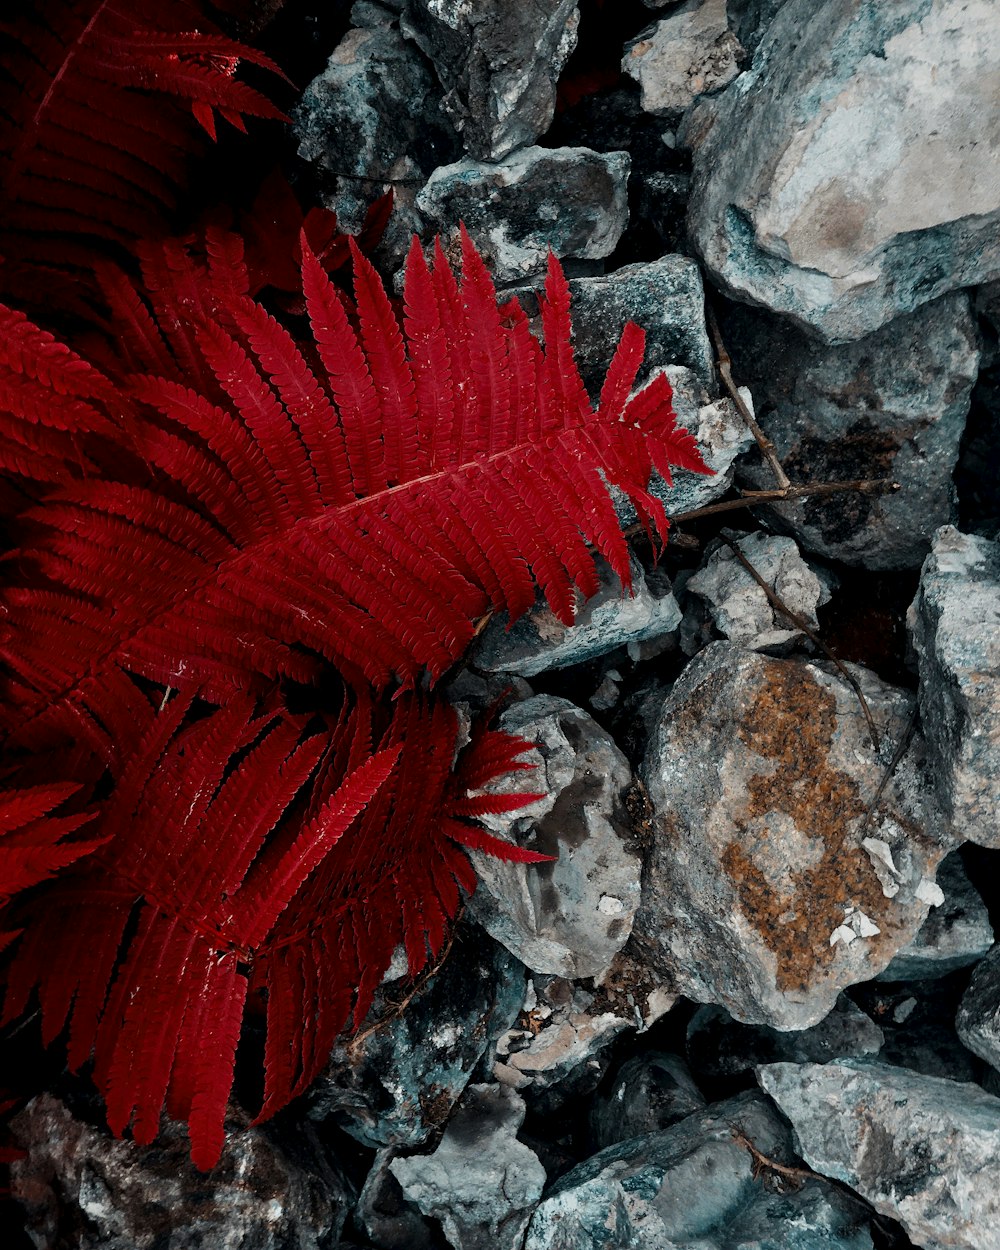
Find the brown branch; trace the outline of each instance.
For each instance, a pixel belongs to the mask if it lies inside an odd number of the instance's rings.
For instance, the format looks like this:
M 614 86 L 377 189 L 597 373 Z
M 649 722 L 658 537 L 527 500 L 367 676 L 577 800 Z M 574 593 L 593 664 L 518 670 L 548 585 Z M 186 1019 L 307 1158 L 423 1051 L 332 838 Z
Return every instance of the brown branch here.
M 830 482 L 795 485 L 769 490 L 743 491 L 739 498 L 726 500 L 670 516 L 671 523 L 680 523 L 710 515 L 759 505 L 789 502 L 802 498 L 829 496 L 848 492 L 870 494 L 894 493 L 900 489 L 899 484 L 891 479 L 862 479 L 845 482 Z M 642 525 L 634 525 L 626 531 L 627 536 L 642 531 Z
M 806 1169 L 782 1164 L 759 1150 L 746 1134 L 734 1126 L 730 1131 L 734 1142 L 748 1151 L 752 1159 L 752 1173 L 755 1178 L 765 1171 L 771 1172 L 800 1185 L 811 1180 L 818 1179 L 816 1174 Z

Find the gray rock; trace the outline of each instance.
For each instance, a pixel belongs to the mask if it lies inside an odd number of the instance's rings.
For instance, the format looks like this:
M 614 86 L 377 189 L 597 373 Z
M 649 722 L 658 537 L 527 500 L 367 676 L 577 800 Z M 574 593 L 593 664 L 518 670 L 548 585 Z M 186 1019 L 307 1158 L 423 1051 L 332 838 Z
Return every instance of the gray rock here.
M 297 1134 L 292 1152 L 283 1151 L 264 1131 L 230 1123 L 224 1151 L 209 1180 L 190 1163 L 188 1138 L 181 1125 L 166 1122 L 154 1147 L 140 1148 L 78 1118 L 60 1101 L 48 1093 L 35 1097 L 10 1123 L 15 1141 L 29 1153 L 11 1165 L 11 1193 L 24 1209 L 26 1231 L 39 1250 L 71 1245 L 78 1250 L 271 1250 L 323 1250 L 338 1238 L 354 1195 L 308 1127 Z
M 532 1150 L 516 1139 L 526 1113 L 523 1101 L 515 1091 L 495 1085 L 470 1085 L 433 1154 L 393 1160 L 388 1167 L 398 1181 L 406 1198 L 417 1206 L 423 1214 L 440 1220 L 447 1240 L 455 1250 L 520 1250 L 530 1214 L 540 1197 L 546 1178 L 545 1170 Z
M 756 50 L 770 23 L 786 0 L 728 0 L 727 7 L 731 27 L 745 49 L 750 53 Z
M 857 666 L 852 667 L 880 733 L 880 751 L 873 749 L 855 692 L 832 666 L 770 658 L 722 642 L 710 644 L 684 670 L 667 699 L 642 769 L 654 812 L 654 836 L 635 930 L 650 941 L 659 963 L 672 967 L 682 993 L 696 1001 L 721 1004 L 738 1020 L 783 1029 L 803 1029 L 823 1019 L 844 987 L 876 975 L 911 940 L 926 917 L 928 904 L 944 901 L 933 880 L 938 861 L 954 846 L 923 770 L 923 742 L 916 736 L 869 814 L 877 788 L 912 718 L 912 697 Z
M 631 159 L 626 151 L 599 153 L 583 147 L 549 148 L 531 147 L 518 150 L 499 163 L 487 164 L 468 159 L 437 168 L 417 196 L 416 207 L 430 227 L 449 238 L 456 234 L 459 221 L 463 221 L 487 262 L 497 285 L 544 277 L 550 248 L 561 258 L 600 259 L 613 253 L 628 222 L 627 183 Z
M 979 963 L 972 976 L 956 1017 L 956 1026 L 959 1037 L 965 1046 L 1000 1072 L 1000 945 Z
M 921 718 L 932 755 L 939 795 L 959 835 L 985 846 L 1000 848 L 1000 595 L 1000 544 L 945 526 L 934 535 L 932 550 L 923 565 L 918 591 L 907 618 L 918 663 Z
M 689 107 L 698 96 L 723 88 L 739 73 L 738 61 L 743 51 L 738 39 L 729 29 L 726 0 L 689 0 L 627 46 L 622 70 L 640 84 L 642 108 L 658 117 L 675 117 Z
M 822 1245 L 834 1250 L 871 1250 L 872 1242 L 866 1228 L 869 1214 L 862 1205 L 817 1178 L 777 1201 L 747 1145 L 786 1165 L 792 1162 L 787 1129 L 761 1097 L 753 1091 L 710 1107 L 665 1130 L 608 1147 L 559 1179 L 533 1214 L 524 1250 L 673 1250 L 765 1250 L 813 1250 Z
M 591 1141 L 596 1150 L 664 1129 L 695 1113 L 706 1109 L 706 1101 L 693 1079 L 683 1059 L 676 1055 L 659 1052 L 648 1052 L 634 1057 L 623 1064 L 610 1086 L 602 1090 L 595 1099 L 590 1114 Z
M 547 670 L 583 663 L 622 646 L 669 634 L 678 627 L 682 616 L 668 579 L 658 570 L 646 574 L 637 560 L 633 560 L 632 594 L 625 592 L 618 577 L 603 560 L 598 561 L 602 589 L 580 606 L 574 625 L 565 626 L 541 598 L 534 609 L 508 629 L 505 619 L 493 618 L 468 657 L 475 667 L 490 672 L 510 672 L 529 678 Z
M 467 153 L 478 160 L 499 160 L 517 147 L 532 143 L 547 130 L 553 119 L 557 79 L 576 43 L 579 18 L 576 0 L 538 0 L 530 6 L 511 5 L 502 0 L 408 0 L 403 19 L 403 30 L 431 60 L 445 91 L 443 106 L 463 140 Z
M 977 962 L 990 950 L 994 936 L 985 904 L 969 879 L 957 851 L 944 858 L 938 870 L 936 880 L 944 895 L 944 902 L 932 910 L 912 941 L 897 954 L 878 979 L 905 981 L 937 978 Z
M 784 647 L 802 641 L 806 635 L 771 603 L 764 591 L 738 560 L 729 545 L 721 543 L 708 549 L 699 570 L 685 582 L 685 592 L 699 597 L 704 603 L 718 633 L 730 640 L 757 649 Z M 830 599 L 829 589 L 803 559 L 793 539 L 761 533 L 750 534 L 740 538 L 734 533 L 732 537 L 741 553 L 791 611 L 797 614 L 814 630 L 818 629 L 816 609 Z
M 759 1064 L 780 1061 L 823 1063 L 838 1059 L 878 1054 L 884 1043 L 884 1032 L 843 993 L 829 1014 L 811 1028 L 790 1032 L 736 1022 L 721 1006 L 702 1006 L 688 1024 L 687 1050 L 692 1067 L 697 1074 L 711 1080 L 737 1076 L 750 1071 Z
M 529 786 L 544 796 L 518 812 L 483 818 L 493 833 L 533 850 L 558 857 L 554 862 L 524 865 L 472 852 L 480 884 L 468 904 L 473 917 L 531 971 L 573 978 L 600 976 L 627 941 L 639 902 L 641 861 L 628 844 L 629 826 L 622 795 L 632 779 L 628 763 L 609 735 L 588 714 L 562 698 L 543 694 L 511 707 L 500 718 L 500 727 L 536 745 L 522 757 L 538 769 L 526 779 L 523 773 L 490 788 L 502 793 Z
M 359 1037 L 337 1044 L 328 1066 L 309 1092 L 309 1115 L 316 1120 L 331 1118 L 363 1145 L 377 1149 L 389 1146 L 412 1148 L 422 1143 L 444 1123 L 479 1063 L 515 1019 L 525 994 L 524 970 L 505 950 L 476 932 L 460 929 L 441 968 L 409 998 L 405 988 L 383 987 Z M 406 1002 L 405 1012 L 398 1009 L 398 1002 Z
M 997 68 L 996 13 L 992 0 L 900 0 L 888 6 L 875 0 L 787 0 L 770 24 L 749 70 L 719 95 L 699 102 L 682 138 L 696 149 L 688 228 L 713 277 L 738 298 L 786 314 L 828 342 L 843 342 L 869 335 L 887 321 L 949 291 L 989 280 L 1000 274 L 1000 118 L 993 95 Z
M 812 1169 L 848 1184 L 880 1212 L 900 1221 L 911 1239 L 926 1250 L 997 1250 L 1000 1245 L 1000 1101 L 974 1086 L 926 1076 L 881 1064 L 855 1062 L 822 1065 L 774 1064 L 759 1069 L 758 1081 L 791 1122 L 803 1157 Z
M 431 1223 L 407 1202 L 395 1177 L 388 1167 L 395 1155 L 394 1150 L 381 1150 L 376 1155 L 359 1197 L 355 1213 L 355 1220 L 379 1250 L 435 1250 L 437 1242 Z
M 880 495 L 845 494 L 827 498 L 809 498 L 766 511 L 778 527 L 790 530 L 808 551 L 870 569 L 917 567 L 926 555 L 933 530 L 954 518 L 955 494 L 952 479 L 979 363 L 979 340 L 965 293 L 945 297 L 853 344 L 831 347 L 815 342 L 780 320 L 735 310 L 725 329 L 739 378 L 752 388 L 766 434 L 771 438 L 789 476 L 796 482 L 887 478 L 899 483 L 899 491 Z M 745 470 L 740 480 L 756 488 L 774 487 L 769 469 L 760 464 Z

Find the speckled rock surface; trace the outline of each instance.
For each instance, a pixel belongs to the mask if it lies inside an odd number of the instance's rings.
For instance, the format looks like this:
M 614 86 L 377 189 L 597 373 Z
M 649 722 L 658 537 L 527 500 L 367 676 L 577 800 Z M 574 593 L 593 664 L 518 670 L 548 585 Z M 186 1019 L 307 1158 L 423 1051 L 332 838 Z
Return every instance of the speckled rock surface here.
M 881 1064 L 839 1063 L 823 1065 L 775 1064 L 761 1067 L 757 1078 L 791 1122 L 804 1159 L 815 1170 L 850 1185 L 880 1212 L 899 1220 L 915 1243 L 927 1250 L 996 1250 L 1000 1245 L 1000 1100 L 975 1087 L 926 1076 Z
M 996 946 L 976 967 L 960 1005 L 956 1018 L 956 1027 L 959 1036 L 965 1046 L 1000 1072 L 1000 946 Z
M 1000 848 L 1000 544 L 945 526 L 934 535 L 932 550 L 922 568 L 918 592 L 907 618 L 918 662 L 920 707 L 942 803 L 960 835 L 982 845 Z
M 742 48 L 735 34 L 729 29 L 726 0 L 689 0 L 627 46 L 621 69 L 640 84 L 642 109 L 660 117 L 673 117 L 690 106 L 699 95 L 720 89 L 736 77 Z
M 789 315 L 828 342 L 852 341 L 945 292 L 992 279 L 1000 272 L 1000 118 L 992 98 L 997 70 L 996 12 L 991 0 L 900 0 L 889 6 L 874 0 L 787 0 L 770 24 L 747 71 L 719 95 L 698 103 L 685 136 L 696 147 L 689 225 L 696 247 L 719 282 L 741 299 Z
M 707 1103 L 683 1059 L 678 1055 L 654 1051 L 635 1056 L 623 1064 L 609 1085 L 605 1084 L 595 1099 L 590 1116 L 591 1141 L 595 1150 L 599 1151 L 617 1143 L 664 1129 L 705 1108 Z
M 641 859 L 628 845 L 629 827 L 622 795 L 631 780 L 629 765 L 610 737 L 586 712 L 555 696 L 540 695 L 512 707 L 500 717 L 500 727 L 537 745 L 521 758 L 537 766 L 530 785 L 545 796 L 515 813 L 485 819 L 493 832 L 530 849 L 558 857 L 554 862 L 527 865 L 501 861 L 478 852 L 471 853 L 480 883 L 468 905 L 474 918 L 530 970 L 573 978 L 601 975 L 627 941 L 639 900 Z M 503 785 L 522 790 L 525 776 L 522 772 Z
M 880 733 L 881 749 L 875 752 L 854 692 L 837 670 L 802 661 L 773 659 L 722 642 L 709 645 L 688 665 L 667 697 L 641 772 L 654 808 L 655 835 L 635 927 L 674 970 L 682 992 L 696 1001 L 723 1005 L 737 1020 L 785 1029 L 803 1029 L 823 1019 L 844 987 L 876 975 L 917 932 L 930 905 L 944 900 L 933 879 L 939 861 L 953 846 L 924 771 L 923 742 L 916 737 L 884 790 L 876 811 L 865 819 L 883 774 L 912 717 L 912 697 L 860 668 L 854 670 Z
M 631 162 L 627 151 L 600 153 L 584 148 L 553 148 L 531 147 L 518 150 L 498 163 L 481 163 L 468 159 L 437 168 L 416 197 L 416 206 L 431 232 L 449 239 L 457 235 L 457 222 L 463 221 L 484 257 L 497 286 L 529 279 L 543 281 L 550 248 L 561 258 L 596 260 L 612 254 L 628 222 L 627 181 Z

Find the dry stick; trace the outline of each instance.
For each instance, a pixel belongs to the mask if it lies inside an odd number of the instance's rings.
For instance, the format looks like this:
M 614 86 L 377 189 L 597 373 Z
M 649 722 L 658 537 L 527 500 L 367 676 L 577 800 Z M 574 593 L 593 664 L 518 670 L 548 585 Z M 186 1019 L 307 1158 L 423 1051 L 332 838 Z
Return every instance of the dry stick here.
M 893 493 L 900 489 L 899 484 L 891 479 L 862 479 L 845 482 L 833 482 L 793 485 L 777 489 L 742 492 L 739 498 L 726 500 L 670 516 L 671 523 L 679 523 L 719 513 L 770 503 L 780 503 L 804 498 L 829 496 L 849 492 L 865 494 Z M 641 525 L 630 527 L 628 534 L 642 529 Z
M 884 771 L 874 796 L 867 808 L 860 827 L 859 836 L 864 834 L 889 782 L 907 750 L 914 736 L 919 714 L 919 707 L 915 706 L 906 728 L 895 750 L 892 758 Z

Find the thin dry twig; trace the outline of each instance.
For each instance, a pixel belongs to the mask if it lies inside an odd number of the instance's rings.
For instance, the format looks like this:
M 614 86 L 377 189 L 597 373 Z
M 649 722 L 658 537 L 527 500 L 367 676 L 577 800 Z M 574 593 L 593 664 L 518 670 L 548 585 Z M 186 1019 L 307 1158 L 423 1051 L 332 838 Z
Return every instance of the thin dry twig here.
M 912 741 L 916 728 L 919 715 L 919 708 L 915 707 L 904 732 L 896 746 L 893 756 L 883 773 L 875 793 L 865 812 L 860 828 L 859 836 L 863 836 L 870 823 L 872 817 L 880 802 L 888 784 Z
M 806 1169 L 782 1164 L 759 1150 L 746 1134 L 734 1126 L 730 1131 L 734 1142 L 748 1151 L 752 1159 L 752 1173 L 755 1178 L 765 1171 L 778 1175 L 799 1185 L 816 1178 L 815 1174 Z
M 900 489 L 899 483 L 891 479 L 860 479 L 844 482 L 809 483 L 768 490 L 742 491 L 738 497 L 671 515 L 670 521 L 675 524 L 719 513 L 765 504 L 788 502 L 804 498 L 830 496 L 843 493 L 878 494 L 894 493 Z M 641 525 L 630 527 L 629 533 L 641 530 Z

